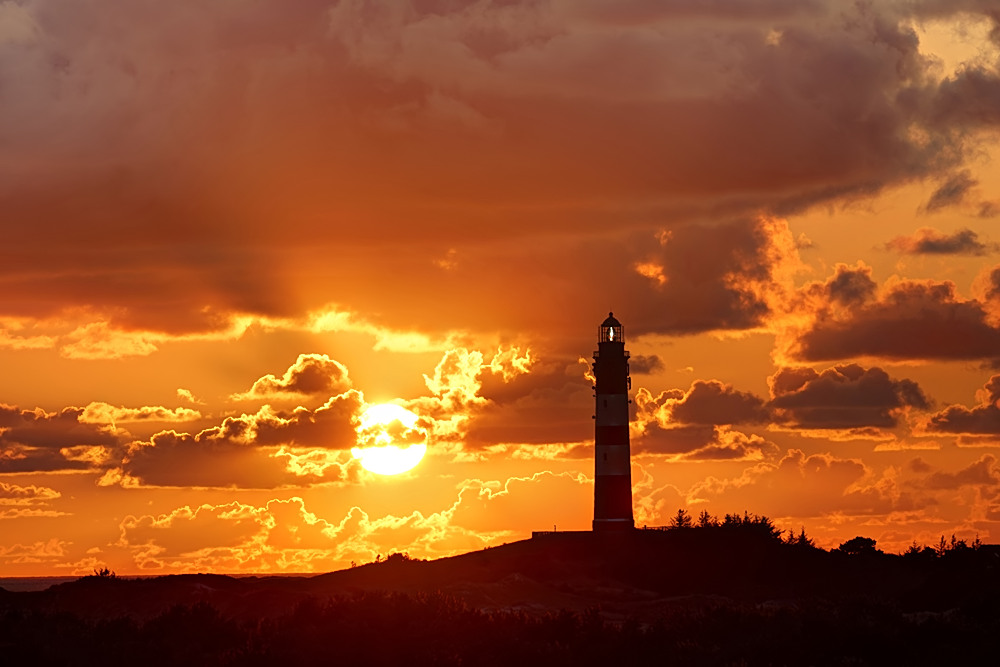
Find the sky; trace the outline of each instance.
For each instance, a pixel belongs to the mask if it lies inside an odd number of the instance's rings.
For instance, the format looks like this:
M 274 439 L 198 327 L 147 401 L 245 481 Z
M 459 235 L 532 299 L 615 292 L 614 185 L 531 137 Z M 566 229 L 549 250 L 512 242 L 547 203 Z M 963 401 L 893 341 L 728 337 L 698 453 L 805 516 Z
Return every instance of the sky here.
M 0 576 L 78 575 L 104 566 L 126 574 L 327 572 L 396 552 L 432 559 L 527 538 L 533 530 L 587 530 L 593 511 L 593 400 L 589 371 L 599 324 L 611 310 L 622 323 L 631 360 L 633 505 L 637 526 L 664 526 L 676 512 L 758 513 L 828 549 L 861 534 L 889 552 L 951 536 L 1000 543 L 1000 57 L 1000 13 L 994 0 L 654 0 L 210 0 L 3 0 L 0 17 Z M 365 453 L 389 442 L 420 463 L 400 474 L 373 473 Z

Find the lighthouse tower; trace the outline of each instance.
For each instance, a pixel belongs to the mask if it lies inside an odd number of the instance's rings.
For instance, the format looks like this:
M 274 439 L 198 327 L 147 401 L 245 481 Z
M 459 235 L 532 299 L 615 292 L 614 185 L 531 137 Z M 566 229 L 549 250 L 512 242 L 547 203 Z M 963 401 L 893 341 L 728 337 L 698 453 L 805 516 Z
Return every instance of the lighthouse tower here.
M 600 325 L 598 335 L 598 351 L 594 352 L 594 365 L 596 407 L 595 420 L 595 475 L 593 531 L 626 530 L 634 528 L 631 492 L 628 391 L 631 387 L 629 372 L 629 353 L 624 349 L 623 325 L 610 312 L 608 318 Z

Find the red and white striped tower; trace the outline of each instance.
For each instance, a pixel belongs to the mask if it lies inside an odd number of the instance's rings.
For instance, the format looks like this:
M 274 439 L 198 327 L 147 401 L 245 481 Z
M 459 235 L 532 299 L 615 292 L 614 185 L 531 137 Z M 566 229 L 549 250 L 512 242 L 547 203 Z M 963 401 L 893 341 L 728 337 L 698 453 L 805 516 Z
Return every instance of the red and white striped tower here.
M 608 317 L 599 327 L 599 350 L 594 352 L 594 365 L 596 407 L 595 422 L 595 479 L 593 531 L 626 530 L 634 528 L 631 491 L 628 393 L 631 387 L 628 362 L 629 354 L 624 347 L 623 325 L 610 312 Z

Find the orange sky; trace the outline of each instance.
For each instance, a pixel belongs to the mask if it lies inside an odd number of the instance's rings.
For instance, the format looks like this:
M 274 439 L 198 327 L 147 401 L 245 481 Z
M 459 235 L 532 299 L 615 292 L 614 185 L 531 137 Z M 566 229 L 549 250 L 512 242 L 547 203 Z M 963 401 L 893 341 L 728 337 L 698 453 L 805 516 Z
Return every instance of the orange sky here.
M 79 574 L 106 565 L 120 573 L 328 571 L 397 551 L 433 558 L 528 537 L 532 529 L 587 529 L 592 515 L 592 396 L 586 372 L 599 324 L 611 308 L 624 324 L 633 373 L 633 497 L 637 525 L 663 525 L 676 510 L 762 513 L 830 548 L 860 533 L 890 552 L 944 534 L 1000 542 L 1000 217 L 1000 13 L 986 0 L 849 3 L 553 0 L 489 2 L 326 0 L 223 3 L 18 0 L 0 5 L 0 576 Z M 388 429 L 403 444 L 427 445 L 425 458 L 408 473 L 372 474 L 351 452 L 377 436 L 357 431 L 365 409 L 389 402 L 406 407 L 417 419 Z

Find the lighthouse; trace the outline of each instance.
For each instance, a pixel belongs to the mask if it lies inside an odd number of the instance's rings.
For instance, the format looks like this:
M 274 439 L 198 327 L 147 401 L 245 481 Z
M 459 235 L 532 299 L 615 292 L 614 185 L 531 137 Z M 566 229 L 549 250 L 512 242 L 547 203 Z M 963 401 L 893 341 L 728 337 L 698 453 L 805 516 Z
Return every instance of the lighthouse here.
M 631 491 L 628 393 L 631 387 L 629 371 L 629 353 L 625 350 L 623 326 L 610 312 L 608 317 L 600 326 L 598 332 L 598 349 L 593 356 L 594 389 L 596 401 L 595 424 L 595 474 L 593 531 L 628 530 L 634 528 Z

